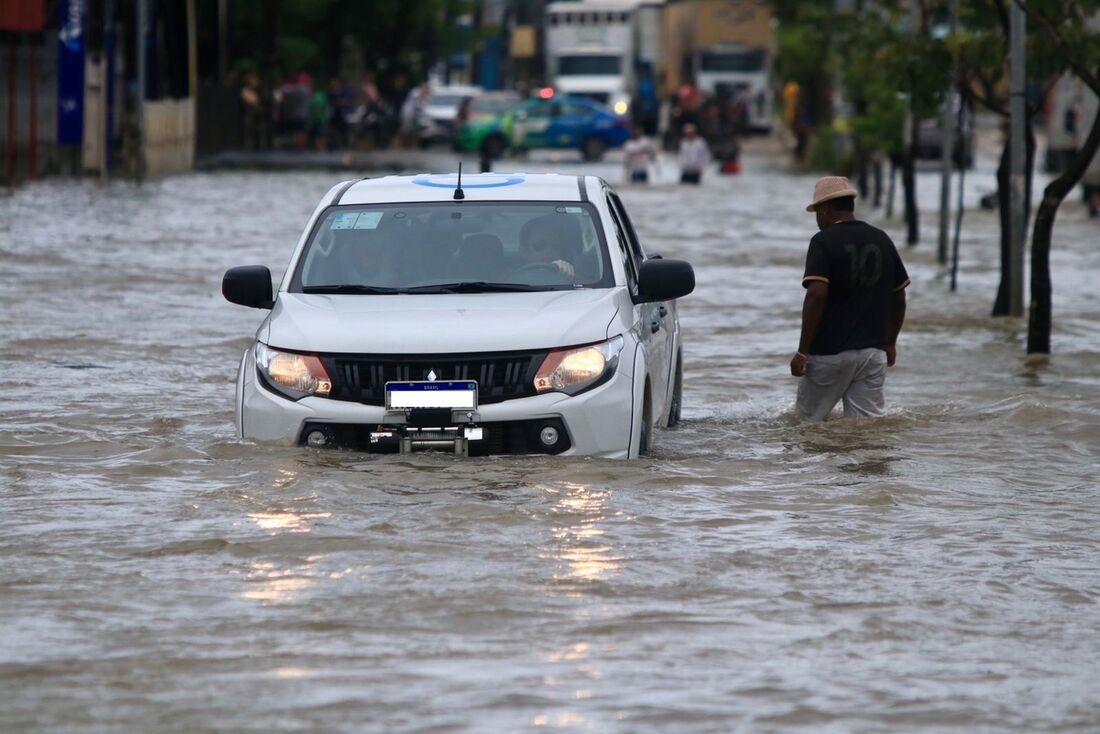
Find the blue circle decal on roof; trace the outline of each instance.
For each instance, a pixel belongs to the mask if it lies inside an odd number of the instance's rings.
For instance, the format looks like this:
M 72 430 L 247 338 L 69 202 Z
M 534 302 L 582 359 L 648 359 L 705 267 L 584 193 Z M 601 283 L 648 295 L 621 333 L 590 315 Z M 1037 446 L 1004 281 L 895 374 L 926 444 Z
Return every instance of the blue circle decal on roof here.
M 479 174 L 465 177 L 462 183 L 462 189 L 480 189 L 513 186 L 524 182 L 524 176 L 508 176 Z M 457 175 L 451 174 L 450 175 L 424 176 L 413 179 L 412 183 L 422 186 L 437 188 L 455 189 L 458 182 Z

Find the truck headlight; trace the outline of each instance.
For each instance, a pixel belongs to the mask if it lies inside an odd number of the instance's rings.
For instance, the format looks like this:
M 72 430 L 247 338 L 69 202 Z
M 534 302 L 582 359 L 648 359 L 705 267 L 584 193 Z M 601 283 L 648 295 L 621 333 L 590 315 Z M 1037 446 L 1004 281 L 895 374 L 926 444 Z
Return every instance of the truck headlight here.
M 617 336 L 609 340 L 597 344 L 574 348 L 551 350 L 540 366 L 533 381 L 537 393 L 556 391 L 576 395 L 607 380 L 614 374 L 624 342 L 622 336 Z
M 297 400 L 308 395 L 327 397 L 332 389 L 332 382 L 319 358 L 314 355 L 279 351 L 257 342 L 254 350 L 256 365 L 266 384 L 272 389 L 293 400 Z

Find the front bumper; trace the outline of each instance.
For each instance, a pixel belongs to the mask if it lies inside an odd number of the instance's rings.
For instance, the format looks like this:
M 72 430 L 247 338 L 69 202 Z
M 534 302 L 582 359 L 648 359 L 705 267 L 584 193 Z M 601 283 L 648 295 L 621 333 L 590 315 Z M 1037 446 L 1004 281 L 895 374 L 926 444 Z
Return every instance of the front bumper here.
M 485 429 L 483 440 L 470 442 L 470 455 L 552 453 L 569 456 L 628 457 L 634 410 L 633 380 L 621 366 L 609 382 L 576 396 L 550 393 L 479 406 L 476 425 Z M 314 397 L 292 401 L 272 392 L 259 382 L 251 350 L 242 359 L 237 384 L 237 425 L 241 438 L 285 445 L 305 445 L 309 431 L 320 429 L 333 439 L 330 444 L 363 450 L 384 452 L 392 450 L 392 442 L 371 443 L 370 434 L 385 424 L 385 407 Z M 564 432 L 562 439 L 551 447 L 541 445 L 537 434 L 549 424 Z

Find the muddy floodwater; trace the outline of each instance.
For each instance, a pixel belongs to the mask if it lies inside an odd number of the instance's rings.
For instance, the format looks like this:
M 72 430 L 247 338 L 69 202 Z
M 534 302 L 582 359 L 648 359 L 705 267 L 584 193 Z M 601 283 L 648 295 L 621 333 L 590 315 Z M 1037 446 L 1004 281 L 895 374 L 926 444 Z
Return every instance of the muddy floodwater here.
M 935 256 L 936 174 L 921 174 L 925 240 L 902 254 L 912 277 L 908 319 L 888 381 L 888 418 L 800 427 L 790 419 L 795 387 L 787 366 L 798 339 L 803 258 L 815 221 L 803 211 L 814 179 L 777 170 L 767 159 L 749 156 L 742 176 L 708 178 L 698 190 L 677 187 L 669 163 L 654 186 L 621 188 L 647 248 L 695 264 L 699 289 L 680 305 L 685 344 L 685 420 L 678 430 L 657 432 L 654 455 L 634 462 L 549 458 L 368 457 L 357 453 L 257 446 L 234 436 L 232 405 L 234 371 L 263 314 L 224 302 L 219 281 L 228 266 L 264 263 L 279 275 L 314 204 L 339 173 L 198 173 L 143 185 L 51 181 L 27 185 L 0 201 L 0 731 L 7 732 L 1062 732 L 1100 732 L 1100 226 L 1088 220 L 1075 192 L 1058 219 L 1054 255 L 1054 355 L 1046 364 L 1024 360 L 1025 323 L 988 317 L 998 277 L 996 215 L 975 208 L 994 180 L 989 165 L 969 173 L 959 292 L 952 294 Z M 620 178 L 612 162 L 564 169 Z M 552 159 L 518 164 L 550 170 Z M 883 225 L 900 241 L 898 220 Z

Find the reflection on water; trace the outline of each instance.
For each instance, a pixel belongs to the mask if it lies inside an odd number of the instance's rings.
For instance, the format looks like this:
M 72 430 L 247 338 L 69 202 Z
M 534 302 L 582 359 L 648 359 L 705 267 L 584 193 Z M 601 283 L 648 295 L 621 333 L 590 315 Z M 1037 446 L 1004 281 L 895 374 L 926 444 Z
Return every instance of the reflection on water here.
M 291 510 L 247 513 L 248 518 L 257 524 L 261 529 L 270 530 L 274 534 L 278 531 L 284 531 L 298 533 L 310 533 L 313 529 L 313 520 L 332 517 L 330 512 L 301 513 Z
M 316 675 L 316 671 L 308 668 L 294 667 L 282 667 L 276 669 L 271 672 L 272 677 L 279 679 L 298 679 L 310 677 Z
M 241 598 L 266 604 L 288 604 L 297 601 L 305 590 L 314 585 L 315 581 L 310 570 L 318 558 L 311 558 L 305 563 L 292 568 L 280 566 L 272 562 L 260 561 L 249 562 L 245 577 L 246 588 L 241 594 Z
M 559 579 L 591 581 L 611 578 L 620 568 L 623 557 L 613 552 L 612 546 L 604 540 L 605 532 L 600 523 L 606 520 L 607 505 L 611 494 L 610 490 L 597 490 L 574 482 L 561 482 L 544 490 L 555 497 L 553 508 L 555 525 L 550 529 L 553 539 L 552 552 L 554 557 L 568 566 L 567 573 L 555 576 Z
M 567 728 L 577 726 L 585 723 L 589 720 L 579 713 L 564 711 L 551 716 L 543 714 L 537 715 L 531 719 L 531 725 L 535 727 Z

